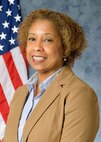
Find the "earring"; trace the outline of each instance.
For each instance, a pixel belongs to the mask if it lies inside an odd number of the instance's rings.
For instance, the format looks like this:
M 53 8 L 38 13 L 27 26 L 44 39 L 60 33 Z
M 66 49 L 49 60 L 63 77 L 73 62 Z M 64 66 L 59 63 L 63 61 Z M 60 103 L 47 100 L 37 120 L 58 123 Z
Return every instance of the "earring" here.
M 66 60 L 68 59 L 64 58 L 64 62 L 68 61 Z

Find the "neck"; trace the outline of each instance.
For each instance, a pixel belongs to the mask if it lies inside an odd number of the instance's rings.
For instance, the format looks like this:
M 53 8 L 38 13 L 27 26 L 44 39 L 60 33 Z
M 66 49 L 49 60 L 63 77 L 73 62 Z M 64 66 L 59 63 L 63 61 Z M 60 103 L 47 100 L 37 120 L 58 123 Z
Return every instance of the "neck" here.
M 38 83 L 39 83 L 45 80 L 46 79 L 58 70 L 60 69 L 58 67 L 58 69 L 48 72 L 38 72 Z
M 44 80 L 54 73 L 55 72 L 51 73 L 47 73 L 49 74 L 43 73 L 39 73 L 38 71 L 38 84 L 40 84 L 40 82 L 44 81 Z

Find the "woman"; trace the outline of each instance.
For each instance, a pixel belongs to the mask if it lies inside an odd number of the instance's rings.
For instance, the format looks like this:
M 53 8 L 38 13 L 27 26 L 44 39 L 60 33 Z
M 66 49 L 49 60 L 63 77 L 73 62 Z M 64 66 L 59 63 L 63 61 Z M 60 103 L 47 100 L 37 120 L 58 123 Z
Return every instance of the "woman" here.
M 50 10 L 39 9 L 32 12 L 29 15 L 20 25 L 18 37 L 20 45 L 26 49 L 26 56 L 29 63 L 36 72 L 28 81 L 27 84 L 17 89 L 15 93 L 14 97 L 11 103 L 10 113 L 8 119 L 5 135 L 3 141 L 6 142 L 93 142 L 97 133 L 99 125 L 99 113 L 97 96 L 91 87 L 76 76 L 71 69 L 73 65 L 75 60 L 80 56 L 82 52 L 86 47 L 86 42 L 82 28 L 73 20 L 68 16 L 64 14 Z

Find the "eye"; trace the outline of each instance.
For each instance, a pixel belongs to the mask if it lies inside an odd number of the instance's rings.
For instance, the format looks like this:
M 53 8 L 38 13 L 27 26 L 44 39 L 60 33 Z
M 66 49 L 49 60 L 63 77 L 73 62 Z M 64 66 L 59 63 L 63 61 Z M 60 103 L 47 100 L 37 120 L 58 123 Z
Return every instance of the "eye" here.
M 32 37 L 29 37 L 28 40 L 31 41 L 35 41 L 36 39 Z
M 53 39 L 45 38 L 47 39 L 44 39 L 45 42 L 53 42 Z

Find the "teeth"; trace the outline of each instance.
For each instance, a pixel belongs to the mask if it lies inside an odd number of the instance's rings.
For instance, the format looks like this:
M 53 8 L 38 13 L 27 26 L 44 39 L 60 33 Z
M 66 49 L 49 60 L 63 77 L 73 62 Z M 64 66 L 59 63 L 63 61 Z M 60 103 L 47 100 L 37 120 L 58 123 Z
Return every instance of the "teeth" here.
M 33 56 L 34 59 L 40 61 L 44 60 L 44 57 L 39 57 Z

